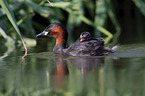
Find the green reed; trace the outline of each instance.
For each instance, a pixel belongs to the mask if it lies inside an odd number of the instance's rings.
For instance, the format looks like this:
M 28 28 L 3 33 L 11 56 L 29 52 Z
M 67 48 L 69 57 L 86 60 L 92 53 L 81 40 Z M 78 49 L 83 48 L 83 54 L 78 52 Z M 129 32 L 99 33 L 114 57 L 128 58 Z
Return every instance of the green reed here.
M 37 12 L 41 17 L 36 19 L 38 19 L 42 18 L 46 19 L 45 24 L 47 23 L 49 24 L 55 22 L 63 22 L 66 26 L 68 30 L 69 34 L 69 43 L 75 42 L 74 41 L 74 39 L 79 37 L 74 37 L 74 34 L 78 34 L 77 32 L 75 33 L 75 28 L 79 26 L 83 23 L 87 25 L 88 27 L 83 29 L 89 29 L 91 28 L 95 30 L 90 33 L 94 33 L 94 35 L 98 37 L 101 36 L 105 38 L 105 40 L 106 44 L 111 43 L 115 44 L 119 43 L 117 42 L 121 32 L 120 24 L 115 12 L 114 2 L 110 0 L 97 0 L 93 1 L 81 0 L 68 0 L 54 1 L 50 1 L 53 5 L 53 6 L 46 0 L 18 0 L 12 1 L 14 0 L 8 0 L 8 5 L 5 0 L 1 0 L 0 3 L 2 7 L 1 9 L 0 7 L 0 28 L 4 30 L 5 33 L 15 41 L 19 38 L 16 33 L 13 32 L 15 31 L 12 29 L 14 28 L 21 38 L 21 34 L 25 37 L 34 39 L 35 37 L 36 32 L 38 33 L 42 31 L 46 26 L 35 21 L 33 18 Z M 144 15 L 145 13 L 144 9 L 145 9 L 143 1 L 139 0 L 134 0 L 131 2 L 133 2 L 138 10 Z M 113 30 L 108 29 L 107 25 L 108 19 L 109 21 L 112 25 Z M 88 30 L 84 30 L 80 28 L 81 30 L 79 31 L 90 31 Z M 12 23 L 13 27 L 12 27 L 8 20 Z M 1 32 L 0 30 L 0 36 L 2 37 Z M 6 15 L 8 16 L 6 18 L 5 14 Z

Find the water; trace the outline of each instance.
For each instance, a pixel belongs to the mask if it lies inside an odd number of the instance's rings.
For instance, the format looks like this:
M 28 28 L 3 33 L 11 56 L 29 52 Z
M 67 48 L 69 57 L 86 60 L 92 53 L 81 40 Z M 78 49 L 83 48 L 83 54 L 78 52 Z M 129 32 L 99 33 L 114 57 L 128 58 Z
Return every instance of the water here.
M 54 54 L 50 52 L 43 52 L 37 53 L 30 50 L 31 53 L 24 58 L 26 59 L 22 59 L 21 52 L 16 52 L 14 56 L 14 54 L 10 54 L 0 59 L 0 96 L 145 96 L 145 44 L 135 44 L 131 45 L 121 45 L 117 51 L 117 52 L 108 56 L 102 57 L 81 57 L 63 56 Z

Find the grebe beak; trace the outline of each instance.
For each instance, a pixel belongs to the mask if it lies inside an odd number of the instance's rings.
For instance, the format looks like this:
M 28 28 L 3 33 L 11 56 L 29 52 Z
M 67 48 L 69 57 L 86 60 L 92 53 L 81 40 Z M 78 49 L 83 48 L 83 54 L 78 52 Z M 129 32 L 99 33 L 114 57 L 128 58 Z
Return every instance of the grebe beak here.
M 43 36 L 49 36 L 50 37 L 49 33 L 51 32 L 45 31 L 42 32 L 37 35 L 36 36 L 36 37 Z
M 85 41 L 85 38 L 81 38 L 80 42 L 81 40 L 81 42 Z

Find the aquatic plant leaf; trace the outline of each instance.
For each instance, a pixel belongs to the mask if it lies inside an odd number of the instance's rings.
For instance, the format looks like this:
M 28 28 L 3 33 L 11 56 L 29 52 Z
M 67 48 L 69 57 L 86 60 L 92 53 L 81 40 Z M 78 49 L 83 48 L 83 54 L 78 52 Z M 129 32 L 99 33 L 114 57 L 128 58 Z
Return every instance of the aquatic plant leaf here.
M 107 9 L 107 11 L 110 18 L 116 29 L 116 30 L 120 30 L 120 26 L 116 17 L 114 13 L 115 13 L 112 7 L 112 4 L 110 0 L 107 0 L 108 11 Z
M 140 10 L 145 17 L 145 4 L 144 0 L 132 0 L 134 3 Z
M 1 7 L 0 9 L 0 16 L 3 16 L 5 13 L 3 9 Z
M 107 2 L 107 7 L 108 5 L 107 10 L 108 14 L 113 24 L 116 31 L 115 35 L 114 33 L 113 43 L 116 44 L 118 40 L 118 38 L 120 35 L 121 30 L 120 32 L 121 29 L 117 19 L 114 13 L 115 13 L 112 6 L 111 0 L 106 0 Z
M 107 44 L 108 44 L 111 39 L 113 38 L 113 34 L 101 26 L 97 26 L 97 29 L 102 33 L 108 36 L 104 39 L 106 45 Z
M 9 37 L 7 35 L 1 27 L 0 28 L 0 34 L 1 32 L 0 36 L 1 35 L 5 38 Z
M 73 0 L 72 3 L 75 4 L 77 4 L 73 6 L 71 10 L 73 11 L 71 12 L 70 13 L 68 10 L 69 14 L 67 25 L 67 30 L 69 30 L 69 40 L 70 38 L 69 43 L 72 43 L 74 38 L 72 37 L 73 35 L 73 33 L 72 33 L 75 26 L 79 25 L 81 22 L 80 16 L 83 15 L 83 9 L 81 0 Z M 76 9 L 78 10 L 73 10 Z M 77 8 L 74 8 L 75 7 Z
M 33 25 L 31 20 L 28 18 L 21 24 L 21 26 L 20 27 L 24 29 L 25 35 L 25 36 L 29 36 L 32 35 L 34 39 L 35 37 L 36 39 L 36 35 L 34 29 L 32 25 Z M 25 42 L 26 42 L 26 41 L 25 40 Z
M 53 4 L 52 2 L 53 6 L 48 3 L 45 4 L 45 6 L 55 7 L 64 8 L 72 6 L 70 5 L 75 5 L 70 2 L 53 2 Z
M 20 36 L 21 35 L 20 32 L 19 27 L 18 29 L 17 22 L 16 21 L 13 13 L 10 9 L 6 1 L 5 0 L 1 0 L 0 3 L 6 14 L 8 18 L 17 32 Z
M 81 9 L 80 4 L 81 3 L 75 2 L 53 2 L 53 4 L 52 2 L 53 6 L 48 3 L 44 4 L 44 6 L 48 7 L 52 7 L 63 8 L 61 9 L 65 10 L 70 13 L 70 12 L 75 11 L 76 11 L 80 10 L 81 11 L 81 10 L 80 7 Z
M 42 7 L 35 3 L 30 1 L 24 1 L 24 5 L 25 4 L 29 7 L 36 11 L 37 12 L 42 16 L 44 17 L 48 17 L 49 15 L 48 9 L 47 11 L 44 7 Z
M 16 8 L 20 7 L 22 3 L 18 2 L 14 2 L 16 3 L 9 4 L 9 6 L 11 10 L 15 10 Z M 0 9 L 0 16 L 1 16 L 5 15 L 5 11 L 1 8 Z
M 17 22 L 16 21 L 13 13 L 10 9 L 6 1 L 4 0 L 0 0 L 0 3 L 3 9 L 4 9 L 7 16 L 10 21 L 18 34 L 20 37 L 22 41 L 23 45 L 25 49 L 25 55 L 23 56 L 27 55 L 27 49 L 25 44 L 23 40 L 19 29 L 17 25 Z
M 104 24 L 106 20 L 107 15 L 106 12 L 106 2 L 105 1 L 107 0 L 96 0 L 96 4 L 95 13 L 95 22 L 94 22 L 96 26 L 104 26 Z M 100 37 L 100 33 L 95 27 L 95 36 Z
M 73 38 L 72 36 L 73 32 L 72 34 L 73 30 L 73 29 L 75 25 L 76 19 L 74 18 L 76 18 L 75 14 L 71 13 L 70 13 L 68 18 L 67 25 L 67 30 L 69 30 L 68 34 L 69 40 L 68 39 L 69 44 L 73 43 Z
M 105 1 L 107 0 L 96 0 L 96 4 L 95 15 L 96 13 L 95 18 L 95 24 L 101 26 L 103 26 L 106 20 L 107 15 L 106 12 L 106 2 Z
M 29 16 L 26 16 L 24 17 L 17 22 L 17 25 L 20 25 L 23 21 L 24 23 L 24 20 Z

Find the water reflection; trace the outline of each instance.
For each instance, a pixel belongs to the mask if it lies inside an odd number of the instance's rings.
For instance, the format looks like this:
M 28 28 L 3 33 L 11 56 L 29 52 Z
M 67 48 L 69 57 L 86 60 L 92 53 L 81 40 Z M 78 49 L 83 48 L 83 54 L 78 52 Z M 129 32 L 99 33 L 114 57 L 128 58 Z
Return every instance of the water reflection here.
M 24 58 L 23 62 L 21 56 L 9 57 L 0 60 L 0 95 L 3 96 L 11 95 L 16 96 L 21 96 L 19 95 L 27 96 L 31 95 L 32 96 L 84 96 L 113 96 L 111 95 L 120 96 L 126 96 L 128 93 L 132 96 L 135 94 L 137 96 L 144 95 L 145 77 L 144 78 L 145 68 L 144 61 L 145 57 L 128 57 L 115 59 L 111 58 L 114 56 L 100 57 L 72 57 L 57 55 L 47 52 L 42 53 L 36 53 L 30 54 Z
M 58 56 L 55 58 L 54 59 L 54 63 L 56 64 L 56 68 L 53 72 L 54 80 L 54 84 L 55 88 L 59 89 L 63 88 L 63 87 L 65 83 L 65 76 L 69 74 L 67 63 L 65 59 L 66 58 L 62 58 L 65 56 L 60 56 L 62 55 Z
M 26 57 L 25 60 L 25 64 L 23 64 L 22 77 L 22 84 L 25 84 L 20 87 L 24 87 L 27 86 L 27 88 L 37 88 L 38 86 L 38 90 L 40 90 L 39 88 L 40 86 L 46 88 L 59 94 L 60 94 L 58 90 L 69 90 L 70 92 L 73 90 L 80 94 L 80 92 L 83 93 L 83 91 L 88 90 L 88 86 L 92 85 L 91 83 L 87 84 L 88 80 L 92 80 L 94 84 L 95 80 L 95 78 L 99 77 L 98 70 L 100 70 L 100 68 L 103 68 L 105 64 L 104 63 L 104 57 L 97 57 L 99 58 L 93 57 L 69 57 L 58 55 L 53 56 L 55 57 L 50 57 L 50 55 L 43 54 L 36 55 L 31 55 Z M 28 62 L 32 59 L 36 58 L 36 62 Z M 92 78 L 93 74 L 94 75 L 96 74 L 96 76 Z M 27 78 L 28 79 L 29 77 L 30 81 L 28 82 Z M 24 82 L 27 81 L 27 83 Z M 71 90 L 68 89 L 70 88 Z M 75 93 L 70 93 L 73 94 Z M 96 71 L 97 73 L 95 73 Z M 89 75 L 89 79 L 88 77 Z M 40 83 L 41 81 L 41 85 Z
M 70 74 L 68 67 L 71 63 L 71 67 L 72 65 L 73 67 L 81 72 L 80 77 L 84 78 L 85 74 L 87 74 L 87 72 L 94 70 L 96 70 L 104 66 L 104 58 L 100 58 L 84 57 L 72 57 L 68 58 L 64 56 L 58 55 L 54 58 L 54 64 L 56 64 L 56 70 L 55 68 L 52 75 L 54 76 L 54 82 L 55 80 L 54 84 L 56 88 L 62 88 L 64 86 L 65 78 L 65 77 L 70 75 L 69 72 Z

